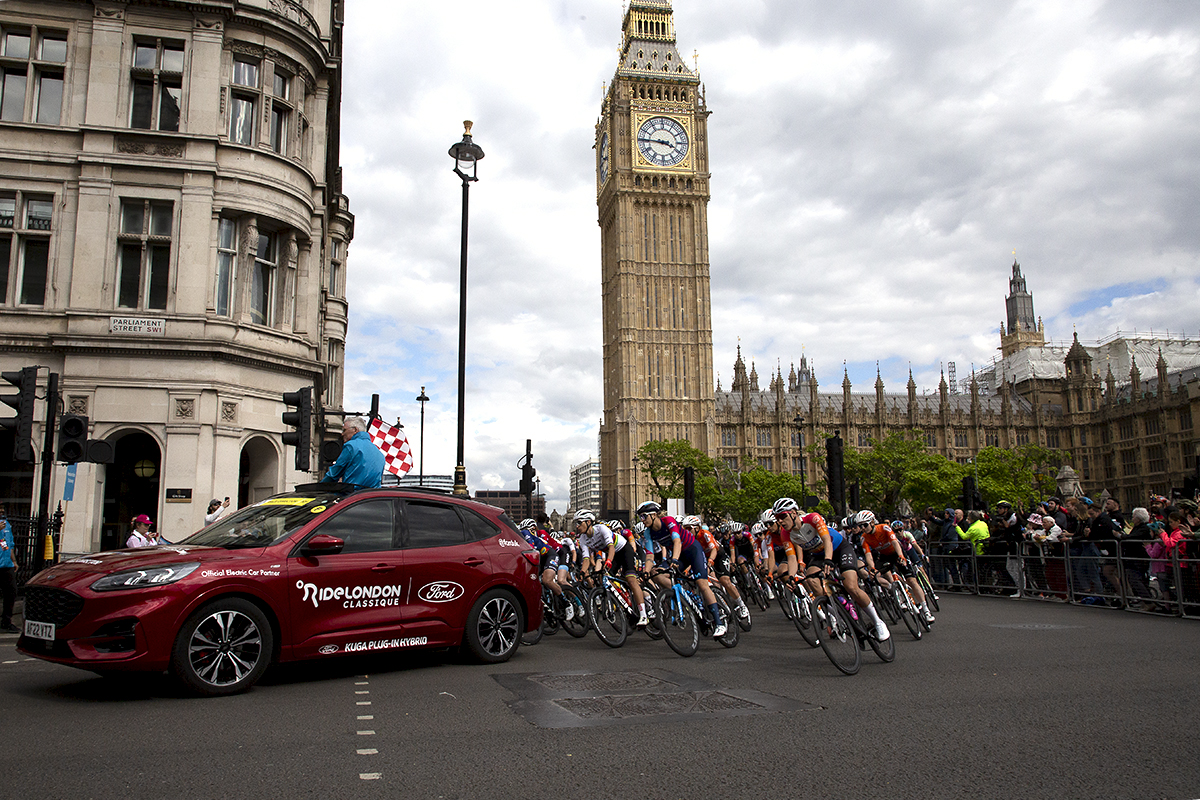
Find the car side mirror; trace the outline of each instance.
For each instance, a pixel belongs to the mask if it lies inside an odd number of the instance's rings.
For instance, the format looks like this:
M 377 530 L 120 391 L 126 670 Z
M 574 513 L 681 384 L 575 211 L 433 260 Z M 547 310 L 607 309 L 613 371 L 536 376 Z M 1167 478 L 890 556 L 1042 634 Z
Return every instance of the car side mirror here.
M 331 555 L 340 553 L 344 547 L 344 540 L 331 535 L 318 533 L 308 540 L 301 549 L 302 554 L 308 556 Z

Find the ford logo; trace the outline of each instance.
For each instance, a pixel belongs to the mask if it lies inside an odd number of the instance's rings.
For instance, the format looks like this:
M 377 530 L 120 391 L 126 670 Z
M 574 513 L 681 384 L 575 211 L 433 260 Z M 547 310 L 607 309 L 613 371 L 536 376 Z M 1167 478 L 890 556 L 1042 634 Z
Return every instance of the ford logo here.
M 326 655 L 332 654 L 338 651 L 338 645 L 328 644 L 321 647 L 318 652 L 321 654 Z
M 418 592 L 418 597 L 425 602 L 436 603 L 450 602 L 463 596 L 465 592 L 464 588 L 458 583 L 450 581 L 439 581 L 424 585 Z

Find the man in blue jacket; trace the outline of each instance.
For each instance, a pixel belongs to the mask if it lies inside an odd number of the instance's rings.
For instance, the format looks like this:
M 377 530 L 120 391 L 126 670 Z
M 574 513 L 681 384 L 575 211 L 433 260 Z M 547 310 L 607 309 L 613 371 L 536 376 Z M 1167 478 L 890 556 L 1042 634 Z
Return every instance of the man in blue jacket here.
M 2 614 L 0 621 L 0 633 L 20 633 L 19 629 L 12 624 L 12 618 L 17 592 L 16 579 L 15 544 L 11 524 L 6 520 L 6 507 L 0 504 L 0 593 L 3 597 Z
M 385 462 L 384 455 L 371 440 L 367 431 L 367 423 L 362 417 L 348 417 L 343 424 L 342 438 L 344 443 L 341 453 L 335 463 L 329 467 L 322 482 L 337 481 L 354 485 L 360 488 L 375 488 L 381 486 L 382 474 Z

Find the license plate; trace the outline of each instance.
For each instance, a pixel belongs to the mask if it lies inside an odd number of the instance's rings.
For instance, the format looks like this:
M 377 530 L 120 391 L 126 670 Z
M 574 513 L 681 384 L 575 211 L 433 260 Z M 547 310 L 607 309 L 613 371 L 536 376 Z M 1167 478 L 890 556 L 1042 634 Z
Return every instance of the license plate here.
M 53 642 L 55 638 L 55 624 L 51 623 L 25 620 L 25 635 L 32 638 L 37 638 Z

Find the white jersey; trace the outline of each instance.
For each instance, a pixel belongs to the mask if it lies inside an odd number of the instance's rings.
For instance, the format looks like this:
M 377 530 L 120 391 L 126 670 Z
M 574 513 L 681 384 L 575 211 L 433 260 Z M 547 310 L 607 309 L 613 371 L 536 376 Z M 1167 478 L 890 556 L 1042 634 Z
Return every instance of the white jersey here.
M 594 553 L 596 557 L 606 557 L 608 545 L 614 545 L 614 552 L 618 551 L 626 545 L 626 539 L 620 534 L 615 532 L 604 523 L 594 523 L 588 533 L 580 536 L 578 541 L 584 558 L 592 558 Z

